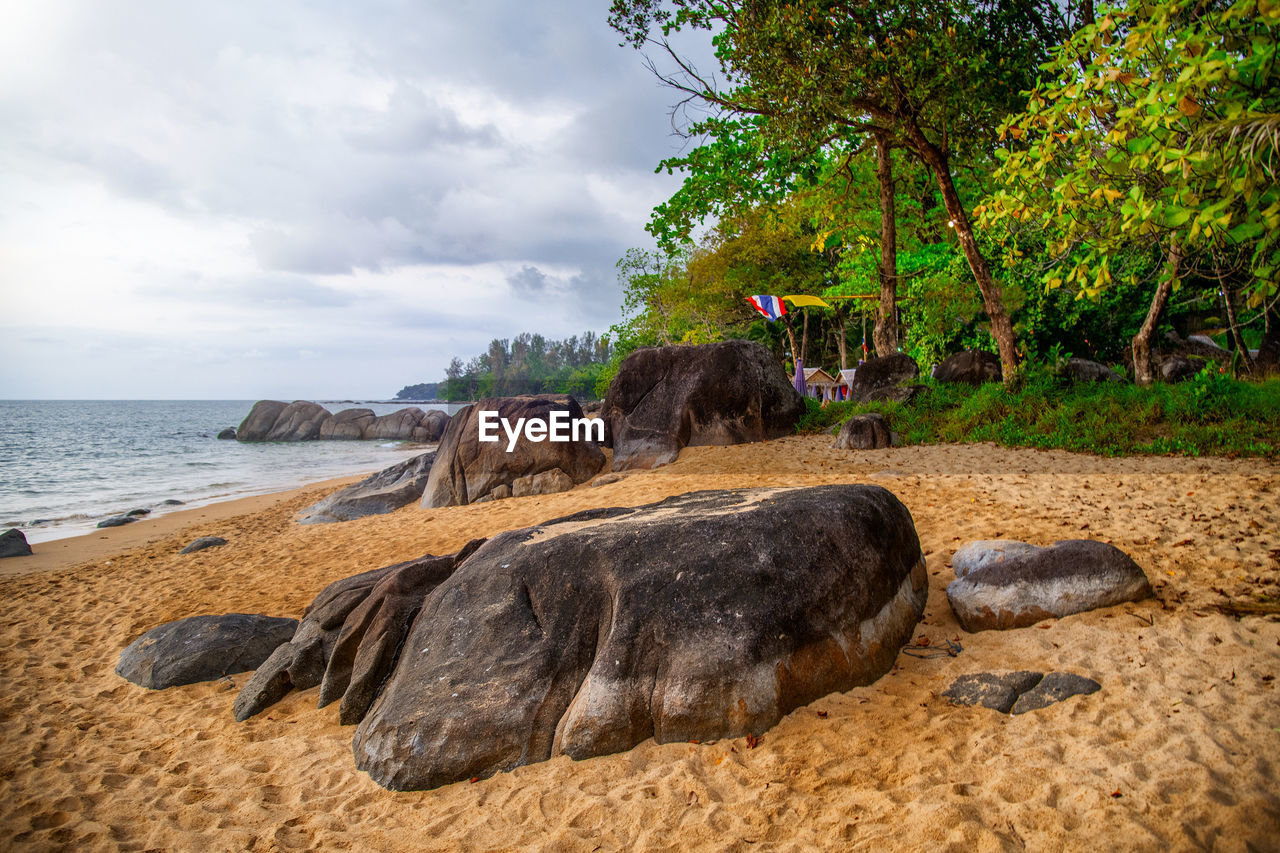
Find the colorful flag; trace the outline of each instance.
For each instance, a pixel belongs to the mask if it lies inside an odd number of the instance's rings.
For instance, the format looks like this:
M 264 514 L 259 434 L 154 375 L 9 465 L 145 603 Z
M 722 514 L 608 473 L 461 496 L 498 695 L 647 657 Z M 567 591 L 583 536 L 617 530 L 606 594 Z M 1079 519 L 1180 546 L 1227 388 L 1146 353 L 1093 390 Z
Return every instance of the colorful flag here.
M 817 296 L 807 295 L 789 295 L 782 298 L 797 307 L 804 307 L 808 306 L 828 308 L 833 307 Z
M 747 297 L 747 300 L 754 308 L 771 321 L 777 320 L 787 313 L 786 306 L 779 297 L 766 295 L 754 295 Z

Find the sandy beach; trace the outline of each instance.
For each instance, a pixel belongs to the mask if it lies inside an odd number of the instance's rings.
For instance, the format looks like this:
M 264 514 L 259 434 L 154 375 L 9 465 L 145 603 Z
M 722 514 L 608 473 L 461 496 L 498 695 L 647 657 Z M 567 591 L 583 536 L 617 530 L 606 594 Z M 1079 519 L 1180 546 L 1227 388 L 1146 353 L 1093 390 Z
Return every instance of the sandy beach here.
M 210 506 L 91 535 L 36 546 L 37 556 L 0 562 L 5 609 L 0 621 L 0 729 L 0 846 L 19 849 L 222 850 L 627 850 L 761 850 L 1280 849 L 1280 709 L 1274 679 L 1280 672 L 1280 616 L 1229 614 L 1280 590 L 1280 462 L 1261 460 L 1097 457 L 979 445 L 902 448 L 864 453 L 831 450 L 829 436 L 799 436 L 755 445 L 686 449 L 675 465 L 564 493 L 429 511 L 410 506 L 391 514 L 335 525 L 297 526 L 294 514 L 344 481 Z M 424 554 L 452 553 L 468 540 L 592 507 L 641 504 L 697 489 L 874 482 L 895 492 L 913 514 L 930 570 L 929 603 L 915 637 L 957 640 L 964 650 L 953 658 L 900 657 L 894 670 L 873 685 L 829 696 L 793 712 L 751 749 L 744 740 L 640 746 L 629 752 L 577 762 L 562 757 L 483 780 L 425 792 L 391 793 L 354 768 L 350 729 L 338 725 L 336 707 L 316 709 L 317 690 L 297 692 L 246 724 L 234 723 L 230 706 L 248 675 L 158 692 L 135 687 L 112 672 L 122 647 L 157 624 L 196 614 L 244 612 L 298 617 L 320 589 L 332 580 Z M 1124 549 L 1146 570 L 1158 598 L 1014 630 L 964 634 L 948 606 L 949 559 L 961 543 L 1010 537 L 1044 545 L 1063 538 L 1098 538 Z M 1103 690 L 1014 718 L 979 707 L 954 707 L 939 695 L 962 673 L 1023 668 L 1072 671 L 1099 681 Z M 229 545 L 180 557 L 179 548 L 205 534 L 222 536 Z

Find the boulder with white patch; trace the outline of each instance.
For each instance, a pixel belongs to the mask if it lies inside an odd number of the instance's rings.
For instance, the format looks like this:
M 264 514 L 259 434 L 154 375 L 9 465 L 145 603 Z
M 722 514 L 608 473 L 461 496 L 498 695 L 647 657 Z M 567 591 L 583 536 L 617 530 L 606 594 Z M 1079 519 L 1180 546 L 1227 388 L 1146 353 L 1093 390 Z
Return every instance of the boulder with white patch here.
M 491 774 L 564 754 L 578 759 L 626 750 L 651 737 L 660 743 L 760 735 L 791 710 L 828 694 L 875 681 L 890 668 L 924 612 L 928 576 L 910 512 L 889 491 L 871 485 L 831 485 L 812 488 L 695 492 L 641 507 L 591 510 L 500 535 L 451 561 L 439 557 L 428 585 L 399 581 L 403 568 L 332 585 L 310 610 L 293 643 L 311 650 L 305 659 L 282 651 L 278 669 L 303 672 L 260 696 L 241 696 L 236 709 L 241 718 L 266 706 L 289 687 L 323 683 L 322 702 L 343 694 L 344 721 L 361 718 L 353 746 L 357 764 L 379 783 L 393 789 L 424 789 Z M 372 628 L 373 612 L 386 613 L 387 628 Z M 376 688 L 353 698 L 347 682 Z M 273 683 L 269 661 L 254 679 Z M 394 595 L 377 592 L 390 582 L 403 591 Z
M 948 599 L 962 627 L 969 632 L 1026 627 L 1041 621 L 1148 597 L 1153 593 L 1145 573 L 1128 555 L 1111 545 L 1091 540 L 1062 540 L 1046 548 L 1011 540 L 990 540 L 971 543 L 958 550 L 951 561 L 957 578 L 947 588 Z

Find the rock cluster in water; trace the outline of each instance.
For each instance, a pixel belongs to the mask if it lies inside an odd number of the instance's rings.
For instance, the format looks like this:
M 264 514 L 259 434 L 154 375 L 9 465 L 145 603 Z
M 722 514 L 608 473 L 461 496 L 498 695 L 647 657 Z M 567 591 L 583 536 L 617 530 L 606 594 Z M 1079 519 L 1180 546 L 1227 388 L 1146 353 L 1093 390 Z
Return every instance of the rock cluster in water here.
M 235 440 L 246 442 L 332 440 L 404 440 L 422 442 L 432 442 L 440 440 L 450 417 L 440 410 L 423 411 L 415 406 L 378 417 L 369 408 L 349 409 L 333 414 L 318 404 L 306 401 L 287 403 L 271 400 L 261 400 L 254 404 L 250 412 L 234 432 Z

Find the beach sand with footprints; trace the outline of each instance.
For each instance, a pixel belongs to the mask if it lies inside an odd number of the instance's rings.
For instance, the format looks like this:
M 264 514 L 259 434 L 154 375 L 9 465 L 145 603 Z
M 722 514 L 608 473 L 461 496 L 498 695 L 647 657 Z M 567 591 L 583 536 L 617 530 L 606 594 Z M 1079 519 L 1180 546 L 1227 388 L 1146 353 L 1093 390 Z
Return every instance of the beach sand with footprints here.
M 1098 457 L 980 445 L 915 447 L 863 453 L 832 450 L 830 436 L 797 436 L 750 446 L 686 448 L 676 464 L 559 494 L 432 510 L 414 507 L 342 524 L 297 526 L 293 516 L 338 484 L 218 505 L 36 548 L 37 556 L 3 561 L 0 583 L 6 607 L 0 617 L 0 838 L 6 848 L 159 850 L 420 849 L 678 850 L 931 849 L 980 850 L 1085 848 L 1262 850 L 1280 847 L 1280 693 L 1280 617 L 1263 613 L 1280 592 L 1280 463 L 1263 460 Z M 470 540 L 592 507 L 642 504 L 695 489 L 860 482 L 888 487 L 911 509 L 929 566 L 929 602 L 914 641 L 926 650 L 958 642 L 958 655 L 906 655 L 878 682 L 796 709 L 756 742 L 642 744 L 629 752 L 577 762 L 561 757 L 482 780 L 412 794 L 386 791 L 354 768 L 350 727 L 338 726 L 336 706 L 316 709 L 317 689 L 294 693 L 246 724 L 233 722 L 231 705 L 248 675 L 162 691 L 144 691 L 113 674 L 120 650 L 152 626 L 195 614 L 245 612 L 298 617 L 320 589 L 336 579 L 428 553 L 449 554 Z M 950 555 L 965 542 L 995 537 L 1045 544 L 1064 538 L 1093 538 L 1117 544 L 1145 569 L 1158 598 L 1011 630 L 964 634 L 946 602 Z M 1102 690 L 1018 716 L 951 704 L 940 695 L 961 674 L 1004 669 L 1060 670 L 1094 678 Z M 206 534 L 224 537 L 229 545 L 180 557 L 184 544 Z

